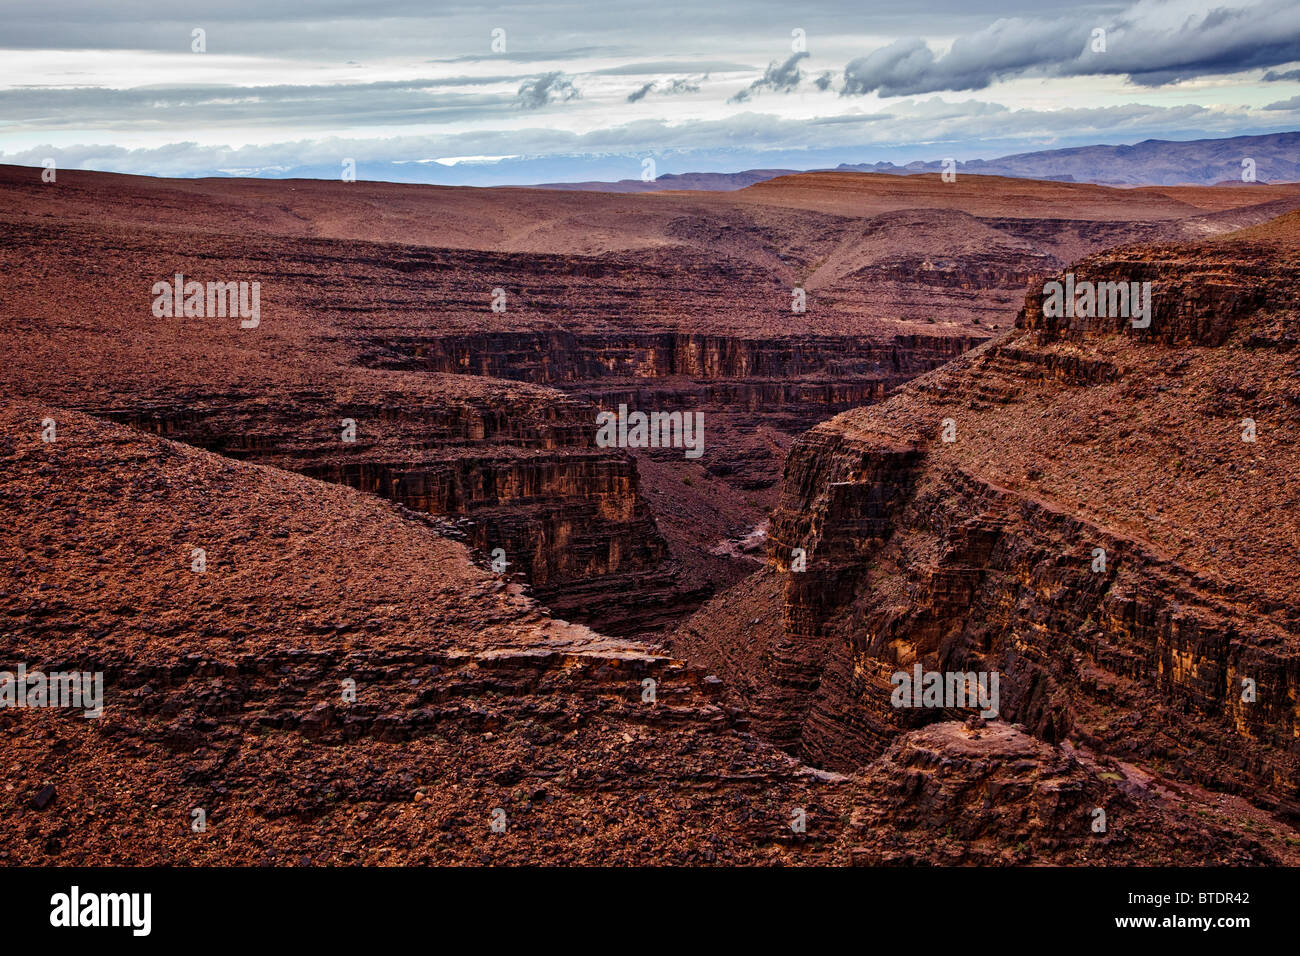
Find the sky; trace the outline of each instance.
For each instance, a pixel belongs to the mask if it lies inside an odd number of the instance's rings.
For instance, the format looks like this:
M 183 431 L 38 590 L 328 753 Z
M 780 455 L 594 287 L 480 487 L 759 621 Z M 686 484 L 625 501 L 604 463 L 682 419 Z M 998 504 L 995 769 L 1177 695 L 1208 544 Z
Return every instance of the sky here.
M 834 166 L 840 163 L 982 158 L 1069 146 L 1268 133 L 1300 129 L 1300 0 L 1142 0 L 1136 3 L 1052 3 L 1048 0 L 594 0 L 422 3 L 411 0 L 229 0 L 221 4 L 183 0 L 0 0 L 0 162 L 174 176 L 341 176 L 349 159 L 358 178 L 476 185 L 643 178 L 645 174 Z

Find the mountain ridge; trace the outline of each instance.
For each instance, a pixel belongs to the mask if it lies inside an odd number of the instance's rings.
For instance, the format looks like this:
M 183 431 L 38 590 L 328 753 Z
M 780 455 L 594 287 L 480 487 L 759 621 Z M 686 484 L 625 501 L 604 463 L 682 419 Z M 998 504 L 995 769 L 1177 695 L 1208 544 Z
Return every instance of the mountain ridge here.
M 957 175 L 964 173 L 1121 186 L 1240 185 L 1243 159 L 1254 160 L 1256 181 L 1262 184 L 1300 181 L 1300 131 L 1184 141 L 1150 139 L 1134 144 L 1102 144 L 1009 154 L 989 160 L 977 159 L 956 163 Z M 732 173 L 702 172 L 664 175 L 648 182 L 628 179 L 612 182 L 542 183 L 533 188 L 582 191 L 645 192 L 684 189 L 716 191 L 738 190 L 772 178 L 803 172 L 823 172 L 831 169 L 750 169 Z M 832 171 L 873 172 L 909 175 L 944 171 L 944 159 L 897 164 L 891 162 L 839 164 Z M 1106 163 L 1108 172 L 1088 174 L 1090 169 Z

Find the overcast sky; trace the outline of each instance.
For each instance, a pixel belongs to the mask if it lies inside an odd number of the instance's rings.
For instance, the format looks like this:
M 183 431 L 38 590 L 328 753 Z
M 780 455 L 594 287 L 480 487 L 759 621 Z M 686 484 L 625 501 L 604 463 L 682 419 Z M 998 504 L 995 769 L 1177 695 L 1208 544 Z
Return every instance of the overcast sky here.
M 408 0 L 236 0 L 219 4 L 176 0 L 0 0 L 0 160 L 165 175 L 337 175 L 344 157 L 355 159 L 358 177 L 468 183 L 638 178 L 648 157 L 658 173 L 954 157 L 965 159 L 1060 146 L 1264 133 L 1300 128 L 1300 0 L 1148 0 L 1127 4 L 974 0 L 598 0 L 420 3 Z

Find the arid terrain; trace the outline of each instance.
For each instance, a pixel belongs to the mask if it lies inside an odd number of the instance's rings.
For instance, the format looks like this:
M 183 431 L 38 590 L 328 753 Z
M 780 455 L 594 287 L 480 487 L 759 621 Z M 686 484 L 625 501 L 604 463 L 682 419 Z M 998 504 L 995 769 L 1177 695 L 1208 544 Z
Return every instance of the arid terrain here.
M 44 184 L 37 169 L 0 166 L 0 490 L 8 520 L 0 537 L 0 670 L 104 671 L 104 716 L 48 709 L 0 709 L 7 782 L 0 791 L 1 863 L 1300 864 L 1300 618 L 1295 606 L 1300 402 L 1300 184 L 1128 188 L 977 176 L 800 173 L 725 192 L 480 189 L 297 180 L 171 180 L 69 171 Z M 1069 273 L 1096 280 L 1152 283 L 1152 323 L 1044 316 L 1043 283 Z M 891 674 L 914 667 L 1000 674 L 1000 712 L 891 707 Z M 157 316 L 153 287 L 178 275 L 199 282 L 259 282 L 260 318 L 251 328 L 237 316 Z M 705 449 L 607 447 L 597 415 L 619 409 L 703 414 Z

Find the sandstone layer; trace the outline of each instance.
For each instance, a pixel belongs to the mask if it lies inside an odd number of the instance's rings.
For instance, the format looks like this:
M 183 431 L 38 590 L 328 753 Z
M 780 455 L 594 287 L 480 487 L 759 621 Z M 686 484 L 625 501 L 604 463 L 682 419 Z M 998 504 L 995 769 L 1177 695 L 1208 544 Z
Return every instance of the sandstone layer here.
M 792 438 L 831 415 L 875 401 L 1010 325 L 1029 276 L 1125 240 L 1217 231 L 1254 222 L 1300 200 L 1297 188 L 1136 190 L 983 178 L 893 177 L 844 173 L 786 177 L 732 193 L 578 194 L 522 189 L 484 190 L 307 181 L 167 180 L 67 171 L 49 185 L 31 170 L 0 167 L 1 340 L 12 359 L 0 373 L 5 393 L 91 412 L 225 454 L 349 484 L 435 514 L 457 517 L 482 563 L 496 551 L 548 606 L 614 634 L 657 634 L 754 567 L 739 543 L 765 524 Z M 706 455 L 692 463 L 680 451 L 595 448 L 595 415 L 623 404 L 644 411 L 699 411 L 706 417 Z M 178 274 L 197 281 L 261 282 L 263 316 L 254 330 L 233 319 L 154 317 L 151 286 Z M 343 442 L 344 419 L 356 423 L 356 442 Z M 798 289 L 807 311 L 792 311 Z
M 925 670 L 997 672 L 1001 677 L 1000 716 L 1048 744 L 1089 748 L 1181 789 L 1203 787 L 1244 798 L 1284 839 L 1294 840 L 1300 805 L 1300 624 L 1295 601 L 1295 569 L 1300 561 L 1297 430 L 1300 425 L 1300 263 L 1295 244 L 1300 219 L 1295 214 L 1208 242 L 1124 248 L 1086 258 L 1069 269 L 1078 281 L 1151 282 L 1155 299 L 1149 327 L 1135 328 L 1130 318 L 1045 318 L 1041 281 L 1027 298 L 1014 329 L 904 387 L 880 404 L 841 415 L 801 436 L 791 452 L 770 533 L 770 566 L 701 611 L 670 642 L 676 652 L 711 665 L 752 702 L 756 726 L 765 738 L 819 766 L 846 770 L 871 762 L 912 728 L 961 715 L 958 711 L 893 706 L 891 676 L 920 664 Z M 807 570 L 791 570 L 794 547 L 806 550 Z
M 1285 849 L 1235 832 L 1219 814 L 1180 824 L 1184 801 L 1080 755 L 1053 749 L 1004 724 L 971 731 L 950 723 L 902 737 L 881 760 L 850 776 L 810 769 L 755 736 L 708 672 L 552 617 L 513 586 L 476 568 L 440 522 L 363 492 L 223 457 L 56 407 L 7 402 L 0 410 L 0 496 L 9 519 L 0 543 L 4 574 L 0 671 L 101 672 L 103 716 L 52 708 L 0 708 L 7 784 L 0 789 L 1 863 L 166 865 L 483 864 L 787 864 L 947 862 L 1279 862 Z M 1098 805 L 1112 822 L 1104 835 L 1089 826 Z M 42 440 L 47 417 L 61 423 L 54 441 Z M 202 572 L 193 569 L 195 547 L 207 552 Z

